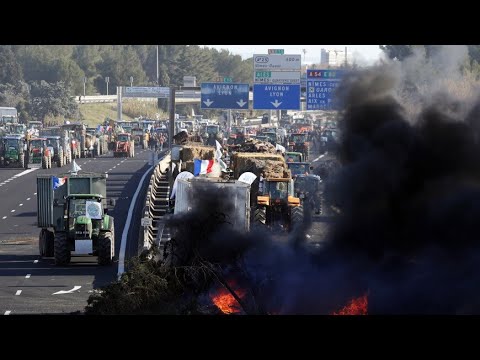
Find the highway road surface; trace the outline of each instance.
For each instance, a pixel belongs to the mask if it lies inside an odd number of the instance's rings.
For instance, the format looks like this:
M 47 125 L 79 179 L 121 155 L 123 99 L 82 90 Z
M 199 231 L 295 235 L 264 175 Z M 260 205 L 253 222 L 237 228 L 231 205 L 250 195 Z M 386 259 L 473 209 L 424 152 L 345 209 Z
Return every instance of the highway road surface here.
M 151 169 L 149 162 L 151 155 L 150 151 L 136 147 L 134 158 L 114 158 L 111 152 L 94 159 L 77 159 L 77 164 L 85 171 L 108 173 L 107 186 L 107 196 L 116 200 L 115 207 L 108 211 L 115 219 L 115 238 L 116 259 L 113 265 L 107 267 L 97 266 L 97 257 L 73 257 L 70 265 L 62 267 L 55 266 L 53 258 L 39 258 L 38 237 L 40 230 L 36 225 L 37 218 L 36 209 L 36 174 L 59 174 L 70 170 L 71 164 L 66 165 L 62 168 L 42 169 L 0 169 L 0 315 L 31 314 L 60 314 L 83 313 L 87 300 L 93 289 L 106 285 L 117 278 L 118 258 L 122 236 L 130 207 L 131 200 L 144 174 Z M 149 178 L 148 174 L 140 189 L 129 229 L 125 251 L 125 259 L 138 254 L 138 238 L 140 219 Z

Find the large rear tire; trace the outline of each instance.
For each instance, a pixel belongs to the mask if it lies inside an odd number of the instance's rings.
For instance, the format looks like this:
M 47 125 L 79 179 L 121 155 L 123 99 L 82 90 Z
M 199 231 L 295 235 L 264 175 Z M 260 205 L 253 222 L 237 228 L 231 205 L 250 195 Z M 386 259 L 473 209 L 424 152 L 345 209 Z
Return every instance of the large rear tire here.
M 112 262 L 113 257 L 112 254 L 112 248 L 114 245 L 114 243 L 112 239 L 112 233 L 110 232 L 106 232 L 100 236 L 98 240 L 98 264 L 103 266 L 110 265 Z
M 40 232 L 39 237 L 39 251 L 40 257 L 45 257 L 46 255 L 46 229 L 42 229 Z
M 262 207 L 255 209 L 254 216 L 254 222 L 256 223 L 260 223 L 264 225 L 266 225 L 267 216 L 266 213 L 266 209 L 265 207 Z
M 57 165 L 57 167 L 62 167 L 64 164 L 64 157 L 63 159 L 64 154 L 62 149 L 60 150 L 59 151 Z
M 294 226 L 298 224 L 300 224 L 304 222 L 304 210 L 302 205 L 294 207 L 291 210 L 291 228 L 293 229 Z
M 66 234 L 62 233 L 56 233 L 54 239 L 54 251 L 55 265 L 65 265 L 70 263 L 71 257 L 71 253 L 69 248 L 67 239 Z

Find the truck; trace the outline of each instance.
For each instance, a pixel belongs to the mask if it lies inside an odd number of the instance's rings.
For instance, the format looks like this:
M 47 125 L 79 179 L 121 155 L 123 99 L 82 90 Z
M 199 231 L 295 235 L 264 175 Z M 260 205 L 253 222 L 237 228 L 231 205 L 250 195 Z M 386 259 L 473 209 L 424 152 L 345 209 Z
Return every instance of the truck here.
M 65 265 L 71 262 L 71 256 L 84 255 L 98 256 L 98 265 L 110 265 L 114 257 L 115 245 L 114 218 L 107 214 L 108 210 L 106 194 L 106 186 L 107 174 L 82 172 L 82 173 L 68 173 L 57 176 L 42 174 L 37 175 L 37 225 L 41 230 L 39 236 L 39 252 L 42 257 L 54 257 L 55 265 Z M 112 199 L 108 205 L 114 205 Z

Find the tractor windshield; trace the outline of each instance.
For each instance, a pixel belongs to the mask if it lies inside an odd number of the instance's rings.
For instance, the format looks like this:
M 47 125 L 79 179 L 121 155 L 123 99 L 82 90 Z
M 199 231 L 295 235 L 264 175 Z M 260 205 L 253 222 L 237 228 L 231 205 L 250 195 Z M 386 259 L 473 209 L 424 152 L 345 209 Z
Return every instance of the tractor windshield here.
M 128 137 L 128 135 L 118 135 L 117 140 L 123 142 L 125 142 L 129 140 Z
M 19 140 L 17 139 L 5 139 L 5 146 L 8 148 L 17 148 L 19 143 Z
M 266 183 L 267 187 L 267 189 L 266 187 L 267 192 L 271 199 L 287 199 L 288 195 L 288 184 L 287 182 L 277 181 L 270 181 Z
M 291 171 L 293 177 L 294 176 L 304 174 L 308 174 L 309 172 L 309 164 L 295 163 L 289 163 L 288 166 Z
M 94 199 L 87 199 L 83 198 L 81 199 L 71 199 L 70 201 L 69 218 L 76 218 L 80 216 L 86 216 L 95 219 L 102 216 L 102 206 L 97 206 L 98 202 Z
M 291 139 L 291 141 L 295 142 L 296 143 L 303 143 L 307 140 L 306 139 L 305 135 L 301 134 L 297 135 L 293 135 Z

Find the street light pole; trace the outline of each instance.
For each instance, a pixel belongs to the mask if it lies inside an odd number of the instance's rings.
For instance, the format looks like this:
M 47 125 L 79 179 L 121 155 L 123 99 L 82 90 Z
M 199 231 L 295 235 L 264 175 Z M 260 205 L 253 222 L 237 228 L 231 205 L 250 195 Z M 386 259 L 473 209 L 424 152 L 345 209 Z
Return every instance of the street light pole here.
M 83 80 L 84 85 L 83 90 L 83 95 L 85 98 L 86 94 L 86 85 L 87 79 L 85 76 Z
M 131 87 L 133 87 L 133 76 L 130 76 L 130 79 Z
M 105 78 L 106 84 L 107 97 L 109 94 L 109 84 L 108 86 L 109 82 L 109 77 L 107 77 Z
M 156 49 L 156 74 L 157 86 L 161 85 L 159 83 L 159 48 L 157 44 Z

